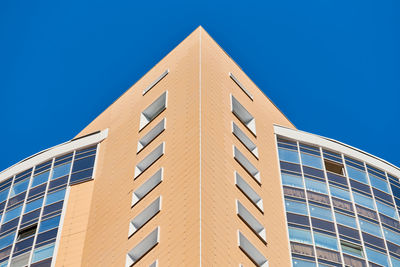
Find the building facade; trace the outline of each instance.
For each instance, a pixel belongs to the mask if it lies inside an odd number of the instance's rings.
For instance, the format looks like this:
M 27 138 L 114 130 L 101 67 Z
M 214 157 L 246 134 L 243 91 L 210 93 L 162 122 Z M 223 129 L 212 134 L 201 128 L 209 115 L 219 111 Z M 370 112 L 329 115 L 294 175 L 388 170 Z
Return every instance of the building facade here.
M 400 266 L 400 172 L 399 168 L 367 153 L 330 139 L 299 131 L 257 87 L 201 27 L 189 36 L 73 139 L 23 160 L 0 173 L 0 266 L 153 266 Z

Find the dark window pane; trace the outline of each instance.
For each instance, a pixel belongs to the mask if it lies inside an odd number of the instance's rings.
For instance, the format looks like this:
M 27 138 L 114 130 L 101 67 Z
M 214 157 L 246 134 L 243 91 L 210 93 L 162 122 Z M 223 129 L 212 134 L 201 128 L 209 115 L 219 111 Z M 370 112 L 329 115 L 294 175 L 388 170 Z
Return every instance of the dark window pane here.
M 324 178 L 324 172 L 321 170 L 305 166 L 303 166 L 303 169 L 304 173 L 309 175 L 318 177 L 323 178 Z
M 10 178 L 0 183 L 0 191 L 4 191 L 3 190 L 10 187 L 12 182 L 12 178 Z
M 44 207 L 43 216 L 44 216 L 53 212 L 60 210 L 62 210 L 63 206 L 63 201 L 60 201 L 55 203 Z
M 68 182 L 68 176 L 64 176 L 64 177 L 59 178 L 55 180 L 52 180 L 49 185 L 49 190 L 65 184 Z
M 364 242 L 368 243 L 380 248 L 385 249 L 385 245 L 383 239 L 379 238 L 364 232 L 362 232 Z
M 71 175 L 70 184 L 72 184 L 87 180 L 91 179 L 93 171 L 93 168 L 86 170 L 80 172 L 74 173 Z
M 335 228 L 333 223 L 326 221 L 314 218 L 311 218 L 312 223 L 313 227 L 325 230 L 332 232 L 335 232 Z
M 400 231 L 400 223 L 397 221 L 389 217 L 382 214 L 379 214 L 381 220 L 383 224 L 385 224 L 394 228 Z
M 347 188 L 347 182 L 345 177 L 338 175 L 333 173 L 327 172 L 327 176 L 329 181 L 331 181 L 335 183 L 340 183 L 338 184 L 345 185 Z
M 360 238 L 358 230 L 357 230 L 347 227 L 341 225 L 337 225 L 339 234 L 343 235 L 359 240 Z
M 37 239 L 35 245 L 36 247 L 36 244 L 40 244 L 40 243 L 51 239 L 56 238 L 57 234 L 58 228 L 39 234 L 37 237 Z
M 34 267 L 49 267 L 51 266 L 52 258 L 48 258 L 48 259 L 43 260 L 39 262 L 33 263 L 29 266 Z
M 37 197 L 41 195 L 44 195 L 44 193 L 46 189 L 47 184 L 43 184 L 43 185 L 38 186 L 34 188 L 30 189 L 28 196 L 28 200 L 33 199 L 31 198 Z
M 7 209 L 12 206 L 14 206 L 24 201 L 25 200 L 26 192 L 22 193 L 14 197 L 9 199 L 8 206 L 8 208 Z
M 24 215 L 22 219 L 22 222 L 20 223 L 25 223 L 35 219 L 39 217 L 40 213 L 40 209 L 37 209 L 34 211 Z
M 296 172 L 301 173 L 301 170 L 300 165 L 292 163 L 280 161 L 280 165 L 282 170 L 287 170 Z
M 369 195 L 371 195 L 370 187 L 367 185 L 356 181 L 352 179 L 350 179 L 350 183 L 353 189 L 356 189 L 360 191 L 364 192 Z
M 86 169 L 91 168 L 93 167 L 95 159 L 95 156 L 90 156 L 92 157 L 82 158 L 84 159 L 75 160 L 73 164 L 73 168 L 72 172 L 75 172 Z
M 298 215 L 300 214 L 287 213 L 287 219 L 289 224 L 291 222 L 297 224 L 307 225 L 311 224 L 309 222 L 308 216 Z
M 400 256 L 400 246 L 397 245 L 390 242 L 386 241 L 389 251 L 396 254 Z
M 32 246 L 34 238 L 33 236 L 29 238 L 16 243 L 15 245 L 14 252 L 12 253 L 16 253 L 17 252 L 25 249 Z
M 374 188 L 373 189 L 373 190 L 375 197 L 379 198 L 388 202 L 392 204 L 393 204 L 392 197 L 390 195 L 383 192 Z
M 13 229 L 17 227 L 19 221 L 19 217 L 15 219 L 2 225 L 0 229 L 0 232 L 1 234 L 7 232 L 11 229 Z

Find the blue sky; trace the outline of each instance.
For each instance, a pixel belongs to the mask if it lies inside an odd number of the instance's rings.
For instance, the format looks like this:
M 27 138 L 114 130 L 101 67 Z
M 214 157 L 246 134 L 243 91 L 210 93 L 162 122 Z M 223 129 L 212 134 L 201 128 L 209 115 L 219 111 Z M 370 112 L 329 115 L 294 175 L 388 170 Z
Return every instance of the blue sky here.
M 68 140 L 73 137 L 198 26 L 202 25 L 217 42 L 226 50 L 248 75 L 277 105 L 299 129 L 336 139 L 366 151 L 400 166 L 399 116 L 400 112 L 400 1 L 341 0 L 228 1 L 103 1 L 76 1 L 35 1 L 3 0 L 0 4 L 0 148 L 0 171 L 22 159 L 44 149 Z

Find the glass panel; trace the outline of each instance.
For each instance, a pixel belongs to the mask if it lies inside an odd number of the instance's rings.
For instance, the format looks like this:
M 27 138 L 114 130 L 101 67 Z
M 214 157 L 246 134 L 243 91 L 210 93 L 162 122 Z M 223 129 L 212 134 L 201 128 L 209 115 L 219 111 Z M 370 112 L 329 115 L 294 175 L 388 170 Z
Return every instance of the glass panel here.
M 390 192 L 389 187 L 387 182 L 371 174 L 369 174 L 370 181 L 372 186 L 376 187 L 376 188 L 381 190 L 389 194 L 390 194 Z
M 318 246 L 330 249 L 337 250 L 338 250 L 337 242 L 336 238 L 326 235 L 321 234 L 316 232 L 314 232 L 314 235 L 315 245 Z
M 0 238 L 0 249 L 2 249 L 8 246 L 13 243 L 15 235 L 15 232 L 13 232 L 5 236 Z
M 367 233 L 368 233 L 381 237 L 382 235 L 380 230 L 380 226 L 377 224 L 372 223 L 361 219 L 359 219 L 360 223 L 361 230 Z
M 385 228 L 384 227 L 383 231 L 386 239 L 391 242 L 395 244 L 400 245 L 400 234 L 392 231 Z
M 321 219 L 328 220 L 332 221 L 332 214 L 330 209 L 324 208 L 317 206 L 313 205 L 309 205 L 310 207 L 310 213 L 312 217 L 320 218 Z
M 49 175 L 50 171 L 48 171 L 33 177 L 33 179 L 31 187 L 34 187 L 43 183 L 47 182 L 48 180 Z
M 60 214 L 59 216 L 53 217 L 49 219 L 41 221 L 39 231 L 39 233 L 49 230 L 53 228 L 58 227 L 60 219 Z
M 64 199 L 65 193 L 65 188 L 64 190 L 60 190 L 50 194 L 48 194 L 46 200 L 45 205 L 47 205 L 58 201 Z
M 289 237 L 291 241 L 299 242 L 301 243 L 312 244 L 312 240 L 310 231 L 309 230 L 305 230 L 294 228 L 289 227 Z
M 306 178 L 305 179 L 306 188 L 311 191 L 327 194 L 327 190 L 326 183 L 321 182 Z
M 301 214 L 308 215 L 307 205 L 304 203 L 295 201 L 285 200 L 286 207 L 286 211 L 288 212 L 297 213 Z
M 298 267 L 314 267 L 316 266 L 315 262 L 313 262 L 297 259 L 293 259 L 292 261 L 292 265 Z
M 15 183 L 11 191 L 10 197 L 12 197 L 27 190 L 28 185 L 29 183 L 29 179 L 26 179 L 26 180 L 19 182 L 16 185 Z
M 279 159 L 281 160 L 295 163 L 299 163 L 299 161 L 298 152 L 296 151 L 279 148 L 278 150 L 279 152 Z
M 282 173 L 281 175 L 282 179 L 282 183 L 285 185 L 287 185 L 295 187 L 299 187 L 304 188 L 302 178 L 301 176 L 285 174 L 286 173 Z
M 361 246 L 354 244 L 343 241 L 341 241 L 341 247 L 343 252 L 348 254 L 364 258 L 363 254 L 363 251 Z
M 372 198 L 366 196 L 353 192 L 354 199 L 356 204 L 358 204 L 362 206 L 364 206 L 373 210 L 375 210 L 374 204 L 374 200 L 373 202 Z
M 77 160 L 74 161 L 73 168 L 72 172 L 76 172 L 84 169 L 91 168 L 93 167 L 95 159 L 95 156 L 90 156 L 92 157 L 89 157 Z
M 341 213 L 335 212 L 336 219 L 337 223 L 338 223 L 355 228 L 357 229 L 357 226 L 355 218 Z
M 54 243 L 52 244 L 41 247 L 35 249 L 33 254 L 32 263 L 34 263 L 43 260 L 47 258 L 52 257 L 54 248 Z
M 350 195 L 349 191 L 336 187 L 332 186 L 330 186 L 330 191 L 332 196 L 343 199 L 348 200 L 346 201 L 351 201 Z
M 366 253 L 369 261 L 371 261 L 380 264 L 384 266 L 389 266 L 388 259 L 387 255 L 381 253 L 377 251 L 370 249 L 367 246 L 366 249 Z
M 4 218 L 3 225 L 6 221 L 7 222 L 19 216 L 20 216 L 22 209 L 22 205 L 19 206 L 10 210 L 5 213 Z
M 398 218 L 396 210 L 394 208 L 384 204 L 379 201 L 376 201 L 378 211 L 383 214 L 393 218 L 397 220 Z
M 54 168 L 53 171 L 51 179 L 53 179 L 64 176 L 65 175 L 69 174 L 71 165 L 71 163 L 66 163 L 68 164 L 61 165 Z
M 42 197 L 38 199 L 27 203 L 25 207 L 25 209 L 24 213 L 27 213 L 41 207 L 43 202 L 43 197 Z
M 322 161 L 320 157 L 315 156 L 303 153 L 301 153 L 302 164 L 308 166 L 320 169 L 322 169 Z
M 0 202 L 2 202 L 7 199 L 9 190 L 9 188 L 7 188 L 7 189 L 0 192 Z
M 392 265 L 395 267 L 396 266 L 400 266 L 400 259 L 399 259 L 392 257 L 391 256 Z
M 347 167 L 347 172 L 349 177 L 358 181 L 368 184 L 367 177 L 366 178 L 366 173 L 358 169 L 348 166 Z

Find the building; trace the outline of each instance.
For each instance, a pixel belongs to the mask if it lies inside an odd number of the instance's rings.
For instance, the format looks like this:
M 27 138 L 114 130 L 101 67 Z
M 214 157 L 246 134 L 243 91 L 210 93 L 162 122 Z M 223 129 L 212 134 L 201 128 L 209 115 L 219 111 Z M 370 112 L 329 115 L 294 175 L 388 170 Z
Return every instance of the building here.
M 400 266 L 400 169 L 372 155 L 334 140 L 299 131 L 256 86 L 200 26 L 188 37 L 72 140 L 36 154 L 0 172 L 0 266 L 205 266 L 306 266 L 385 266 Z

